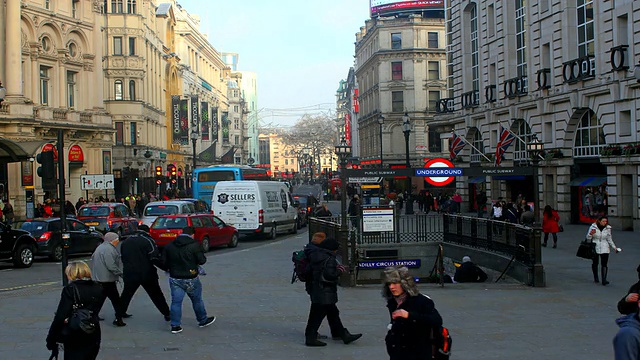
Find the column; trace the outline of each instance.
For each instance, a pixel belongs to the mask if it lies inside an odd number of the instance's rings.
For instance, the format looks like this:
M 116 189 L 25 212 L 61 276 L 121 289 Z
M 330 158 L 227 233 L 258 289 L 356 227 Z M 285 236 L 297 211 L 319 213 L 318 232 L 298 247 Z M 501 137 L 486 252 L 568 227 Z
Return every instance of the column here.
M 5 32 L 4 24 L 6 24 L 6 15 L 5 11 L 4 6 L 0 5 L 0 30 L 1 34 Z M 4 56 L 0 56 L 0 81 L 5 81 L 5 61 Z M 4 51 L 5 47 L 5 41 L 4 36 L 0 35 L 0 51 Z M 0 1 L 0 4 L 4 4 L 4 1 Z
M 23 93 L 21 84 L 22 80 L 21 51 L 21 1 L 7 1 L 5 22 L 6 26 L 6 47 L 4 48 L 5 54 L 5 67 L 10 71 L 5 71 L 6 81 L 4 84 L 7 90 L 7 97 L 21 97 Z
M 105 83 L 108 83 L 108 79 L 105 79 L 102 61 L 104 54 L 104 48 L 108 42 L 108 29 L 104 28 L 104 32 L 102 31 L 104 23 L 105 15 L 102 14 L 94 8 L 94 12 L 93 17 L 94 21 L 93 32 L 93 44 L 95 56 L 93 66 L 93 72 L 86 71 L 85 78 L 90 82 L 96 81 L 99 86 L 87 86 L 90 89 L 89 98 L 84 102 L 90 106 L 85 107 L 89 110 L 91 107 L 104 108 L 104 95 Z

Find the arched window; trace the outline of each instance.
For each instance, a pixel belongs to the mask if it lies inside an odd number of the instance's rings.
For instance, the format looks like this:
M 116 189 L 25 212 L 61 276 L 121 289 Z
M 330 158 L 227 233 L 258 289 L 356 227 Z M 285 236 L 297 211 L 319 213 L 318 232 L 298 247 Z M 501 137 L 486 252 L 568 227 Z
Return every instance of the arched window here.
M 135 82 L 134 80 L 130 80 L 129 83 L 129 90 L 130 100 L 134 101 L 135 99 L 136 101 L 136 95 Z
M 115 100 L 123 100 L 123 84 L 122 80 L 116 80 L 114 84 L 114 88 Z
M 595 157 L 599 156 L 601 150 L 606 144 L 604 133 L 601 125 L 600 125 L 596 115 L 592 110 L 588 110 L 581 116 L 580 121 L 576 130 L 576 134 L 573 152 L 575 157 Z
M 474 162 L 477 163 L 482 161 L 483 157 L 480 151 L 484 151 L 484 147 L 481 133 L 477 128 L 476 130 L 473 139 L 473 146 L 471 149 L 470 162 Z

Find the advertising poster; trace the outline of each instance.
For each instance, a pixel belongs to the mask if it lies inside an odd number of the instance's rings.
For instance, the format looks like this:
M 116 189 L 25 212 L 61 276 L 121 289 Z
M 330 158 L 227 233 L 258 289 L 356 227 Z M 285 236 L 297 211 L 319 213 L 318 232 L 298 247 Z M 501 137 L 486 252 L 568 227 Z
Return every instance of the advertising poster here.
M 191 96 L 191 128 L 198 132 L 200 131 L 199 126 L 199 110 L 200 108 L 198 98 L 197 96 Z
M 219 139 L 218 133 L 219 128 L 218 115 L 218 108 L 214 106 L 211 110 L 210 114 L 211 124 L 212 141 L 218 141 Z
M 179 111 L 180 119 L 180 139 L 179 143 L 183 145 L 189 145 L 189 119 L 188 121 L 189 104 L 187 99 L 181 99 L 180 102 L 180 113 Z
M 103 173 L 106 174 L 110 174 L 112 173 L 111 164 L 111 152 L 109 149 L 108 151 L 104 151 L 102 152 L 103 158 Z
M 172 98 L 172 113 L 171 115 L 172 119 L 172 123 L 173 143 L 181 143 L 181 136 L 180 113 L 180 100 L 179 96 L 174 95 Z
M 201 105 L 201 114 L 200 112 L 201 120 L 201 125 L 200 129 L 201 135 L 201 140 L 206 141 L 210 140 L 210 131 L 209 114 L 209 110 L 208 103 L 206 102 L 202 102 Z
M 22 179 L 22 185 L 23 187 L 30 186 L 34 186 L 33 175 L 33 164 L 29 161 L 22 161 L 21 163 Z
M 223 142 L 229 142 L 229 127 L 230 121 L 228 118 L 228 112 L 222 112 L 221 119 L 222 134 L 222 138 Z

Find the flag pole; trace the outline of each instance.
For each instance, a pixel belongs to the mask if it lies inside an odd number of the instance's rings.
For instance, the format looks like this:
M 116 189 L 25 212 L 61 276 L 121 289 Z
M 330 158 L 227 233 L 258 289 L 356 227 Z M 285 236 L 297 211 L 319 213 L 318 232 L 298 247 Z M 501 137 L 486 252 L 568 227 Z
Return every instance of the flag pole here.
M 473 149 L 475 150 L 483 157 L 489 162 L 491 162 L 491 161 L 485 154 L 470 143 L 464 136 L 460 135 L 457 136 L 459 136 Z

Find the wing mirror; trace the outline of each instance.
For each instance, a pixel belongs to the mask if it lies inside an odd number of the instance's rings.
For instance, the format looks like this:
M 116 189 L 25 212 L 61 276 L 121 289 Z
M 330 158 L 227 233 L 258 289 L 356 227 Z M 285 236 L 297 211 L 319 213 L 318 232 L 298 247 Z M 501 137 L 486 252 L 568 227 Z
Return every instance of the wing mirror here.
M 88 229 L 89 232 L 94 232 L 96 230 L 95 227 L 96 226 L 90 226 Z

